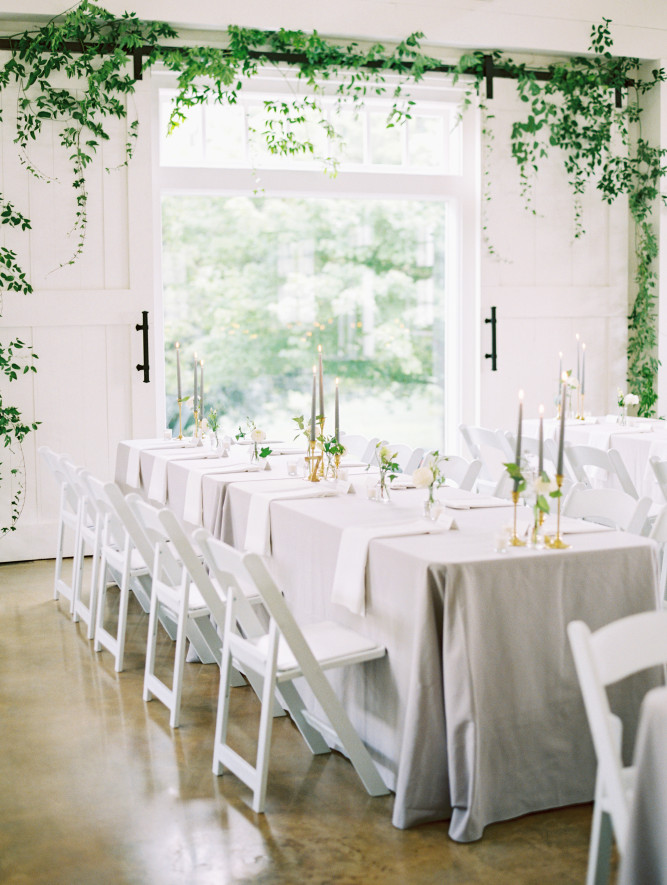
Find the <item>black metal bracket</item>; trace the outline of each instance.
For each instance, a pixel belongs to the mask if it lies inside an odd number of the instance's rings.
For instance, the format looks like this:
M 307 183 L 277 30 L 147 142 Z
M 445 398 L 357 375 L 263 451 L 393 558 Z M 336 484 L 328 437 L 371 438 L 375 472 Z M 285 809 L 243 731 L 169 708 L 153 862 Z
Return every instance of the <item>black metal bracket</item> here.
M 494 66 L 494 61 L 492 56 L 486 53 L 483 57 L 483 69 L 486 85 L 486 98 L 490 100 L 493 99 L 493 88 Z
M 148 311 L 142 311 L 142 316 L 143 320 L 141 324 L 135 324 L 136 331 L 142 331 L 143 349 L 143 364 L 137 364 L 136 369 L 144 374 L 143 382 L 148 384 L 150 380 L 149 369 L 150 371 L 149 360 L 149 341 L 148 334 L 149 330 L 148 315 Z
M 492 360 L 491 367 L 491 371 L 497 371 L 497 345 L 496 330 L 497 326 L 496 307 L 492 305 L 491 309 L 491 314 L 490 318 L 485 318 L 485 324 L 491 324 L 491 353 L 486 353 L 484 358 Z

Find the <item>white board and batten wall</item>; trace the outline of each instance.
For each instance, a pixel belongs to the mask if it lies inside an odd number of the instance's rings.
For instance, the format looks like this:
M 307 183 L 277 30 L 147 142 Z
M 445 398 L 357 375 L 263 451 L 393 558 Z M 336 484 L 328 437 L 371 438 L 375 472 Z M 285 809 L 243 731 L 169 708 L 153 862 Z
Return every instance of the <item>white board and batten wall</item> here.
M 101 478 L 112 477 L 116 444 L 121 438 L 153 436 L 163 432 L 164 396 L 159 288 L 159 200 L 156 192 L 155 95 L 147 75 L 131 102 L 131 115 L 137 114 L 142 125 L 136 154 L 129 167 L 106 176 L 104 168 L 121 162 L 126 124 L 118 124 L 118 139 L 105 147 L 89 174 L 89 225 L 84 255 L 71 267 L 51 272 L 72 253 L 70 230 L 75 210 L 67 159 L 46 136 L 30 152 L 35 165 L 60 179 L 60 184 L 31 180 L 18 162 L 11 124 L 1 126 L 0 190 L 33 220 L 33 232 L 2 231 L 5 243 L 18 251 L 36 292 L 29 297 L 5 293 L 1 333 L 3 341 L 19 335 L 39 353 L 38 372 L 11 384 L 0 381 L 5 402 L 18 405 L 27 421 L 41 420 L 40 429 L 26 439 L 27 499 L 17 531 L 0 540 L 0 561 L 53 556 L 58 494 L 36 455 L 39 444 L 66 452 Z M 625 377 L 628 294 L 628 219 L 624 206 L 605 207 L 595 196 L 585 201 L 583 221 L 588 235 L 574 244 L 572 204 L 563 174 L 553 163 L 540 172 L 535 189 L 536 217 L 526 213 L 518 193 L 518 177 L 501 134 L 509 126 L 516 103 L 510 85 L 496 80 L 493 107 L 498 130 L 490 160 L 492 199 L 487 208 L 489 236 L 502 261 L 489 257 L 481 243 L 475 245 L 477 338 L 462 345 L 480 354 L 471 399 L 462 403 L 462 416 L 489 426 L 512 426 L 518 388 L 526 389 L 527 412 L 553 401 L 559 351 L 564 351 L 566 368 L 572 367 L 576 331 L 588 343 L 587 408 L 600 413 L 612 409 L 614 391 Z M 143 358 L 140 333 L 135 330 L 143 309 L 150 311 L 151 384 L 144 384 L 135 367 Z M 493 373 L 484 355 L 490 344 L 489 328 L 483 321 L 492 304 L 498 309 L 499 372 Z M 2 96 L 6 122 L 12 113 L 10 97 Z M 6 501 L 12 489 L 0 487 L 0 500 Z
M 123 438 L 153 436 L 157 428 L 156 403 L 162 402 L 162 371 L 156 359 L 154 341 L 150 345 L 151 381 L 148 385 L 134 366 L 143 362 L 142 334 L 134 328 L 142 319 L 142 310 L 149 310 L 149 323 L 155 319 L 150 124 L 144 126 L 134 161 L 128 167 L 105 173 L 105 168 L 122 164 L 127 124 L 118 120 L 111 142 L 104 144 L 88 175 L 89 196 L 88 223 L 84 252 L 74 264 L 59 268 L 73 253 L 77 236 L 68 234 L 74 223 L 76 206 L 66 151 L 54 144 L 53 133 L 47 131 L 30 148 L 30 160 L 50 181 L 33 179 L 21 166 L 14 140 L 15 97 L 8 90 L 2 94 L 3 125 L 0 131 L 0 191 L 32 220 L 31 232 L 2 231 L 6 245 L 15 250 L 35 290 L 31 296 L 5 292 L 0 332 L 3 343 L 18 337 L 35 349 L 38 370 L 10 383 L 3 377 L 0 382 L 5 405 L 17 405 L 26 421 L 40 420 L 39 430 L 28 435 L 23 446 L 26 465 L 26 499 L 17 530 L 0 539 L 0 562 L 54 556 L 59 492 L 36 451 L 41 444 L 69 454 L 76 464 L 84 465 L 99 477 L 112 478 L 117 442 Z M 150 89 L 140 83 L 129 112 L 150 121 Z M 15 487 L 5 480 L 4 469 L 0 503 L 3 525 L 8 525 L 8 503 Z

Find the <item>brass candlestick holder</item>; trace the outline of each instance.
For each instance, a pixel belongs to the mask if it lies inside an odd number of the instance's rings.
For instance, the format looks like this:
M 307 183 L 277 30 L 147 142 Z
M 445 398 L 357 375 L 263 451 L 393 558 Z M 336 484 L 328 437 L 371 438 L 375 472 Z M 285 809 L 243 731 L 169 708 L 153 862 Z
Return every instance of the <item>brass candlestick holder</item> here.
M 194 439 L 198 440 L 199 430 L 198 411 L 195 407 L 194 412 Z
M 339 471 L 340 467 L 341 455 L 336 453 L 334 456 L 334 478 L 337 480 L 339 477 Z
M 320 440 L 319 449 L 320 455 L 319 472 L 318 474 L 320 478 L 325 479 L 325 471 L 324 464 L 325 460 L 324 455 L 324 434 L 325 416 L 321 415 L 317 418 L 320 430 Z
M 513 518 L 513 531 L 509 541 L 510 546 L 520 547 L 521 546 L 526 546 L 526 542 L 519 538 L 517 534 L 517 509 L 519 498 L 519 490 L 513 490 L 511 495 L 514 507 Z
M 319 469 L 323 460 L 321 455 L 316 454 L 317 443 L 316 440 L 309 440 L 309 453 L 306 457 L 305 460 L 309 462 L 309 469 L 308 482 L 319 482 Z
M 580 420 L 584 421 L 585 420 L 584 415 L 584 395 L 585 394 L 581 393 L 580 398 L 580 412 L 579 416 Z
M 571 546 L 562 540 L 560 531 L 561 509 L 561 504 L 562 496 L 557 497 L 557 527 L 556 536 L 547 540 L 545 537 L 545 544 L 552 549 L 567 549 Z M 564 477 L 562 474 L 556 474 L 556 481 L 560 493 Z
M 182 401 L 178 399 L 178 404 L 179 426 L 179 430 L 178 439 L 181 440 L 183 439 L 182 430 Z

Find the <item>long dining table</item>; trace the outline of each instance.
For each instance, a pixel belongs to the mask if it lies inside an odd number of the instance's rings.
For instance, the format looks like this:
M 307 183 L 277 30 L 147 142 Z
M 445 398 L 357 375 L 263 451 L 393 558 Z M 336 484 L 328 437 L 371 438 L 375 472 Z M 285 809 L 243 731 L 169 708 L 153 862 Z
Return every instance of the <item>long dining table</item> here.
M 271 472 L 233 472 L 233 466 L 247 467 L 248 453 L 234 450 L 219 468 L 204 455 L 179 461 L 168 448 L 165 501 L 182 519 L 189 476 L 199 489 L 198 504 L 185 526 L 202 524 L 229 543 L 243 549 L 261 513 L 267 530 L 258 534 L 271 567 L 299 621 L 329 618 L 382 642 L 388 651 L 385 659 L 353 667 L 336 677 L 333 684 L 395 797 L 392 822 L 399 828 L 451 817 L 450 836 L 464 842 L 481 838 L 485 825 L 534 811 L 592 800 L 596 762 L 565 631 L 568 621 L 582 618 L 593 630 L 617 618 L 658 606 L 658 554 L 654 541 L 563 519 L 567 550 L 499 547 L 498 540 L 512 519 L 512 506 L 451 488 L 440 489 L 439 496 L 446 506 L 437 525 L 421 516 L 426 491 L 407 488 L 393 491 L 389 505 L 369 499 L 364 469 L 350 466 L 347 484 L 311 484 L 287 474 L 284 458 L 272 458 Z M 657 683 L 653 673 L 613 688 L 612 706 L 623 721 L 626 754 L 632 746 L 641 696 Z M 368 539 L 360 577 L 361 606 L 331 596 L 355 531 Z M 142 443 L 137 487 L 146 495 L 160 450 Z M 127 487 L 130 442 L 119 447 L 116 478 Z

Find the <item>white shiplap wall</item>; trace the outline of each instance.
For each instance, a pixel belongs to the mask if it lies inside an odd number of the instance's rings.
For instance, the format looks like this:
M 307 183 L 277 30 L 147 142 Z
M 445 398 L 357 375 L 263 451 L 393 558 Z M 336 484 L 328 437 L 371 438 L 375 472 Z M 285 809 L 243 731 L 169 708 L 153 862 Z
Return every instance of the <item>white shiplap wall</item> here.
M 26 421 L 41 420 L 41 428 L 26 439 L 24 450 L 27 476 L 26 503 L 17 531 L 0 540 L 0 561 L 54 555 L 57 490 L 36 453 L 41 444 L 67 454 L 101 478 L 112 478 L 117 440 L 133 436 L 147 436 L 156 433 L 156 403 L 162 399 L 156 392 L 155 347 L 151 344 L 152 384 L 145 385 L 134 366 L 142 361 L 141 336 L 134 328 L 145 308 L 154 317 L 150 86 L 142 82 L 130 106 L 130 115 L 139 115 L 144 127 L 134 164 L 107 174 L 104 169 L 122 163 L 126 131 L 125 121 L 111 123 L 112 139 L 102 146 L 87 175 L 89 190 L 88 226 L 84 253 L 73 265 L 58 269 L 60 263 L 69 259 L 75 247 L 75 235 L 67 235 L 74 222 L 75 198 L 66 152 L 56 143 L 56 132 L 48 131 L 30 148 L 30 160 L 51 182 L 28 177 L 13 143 L 15 98 L 9 91 L 3 93 L 3 124 L 0 134 L 0 191 L 33 221 L 31 233 L 1 230 L 6 245 L 16 250 L 36 292 L 31 296 L 5 293 L 0 333 L 4 342 L 18 336 L 31 345 L 39 356 L 38 371 L 13 382 L 0 381 L 5 403 L 18 405 Z M 4 481 L 0 489 L 0 504 L 5 524 L 12 488 Z

